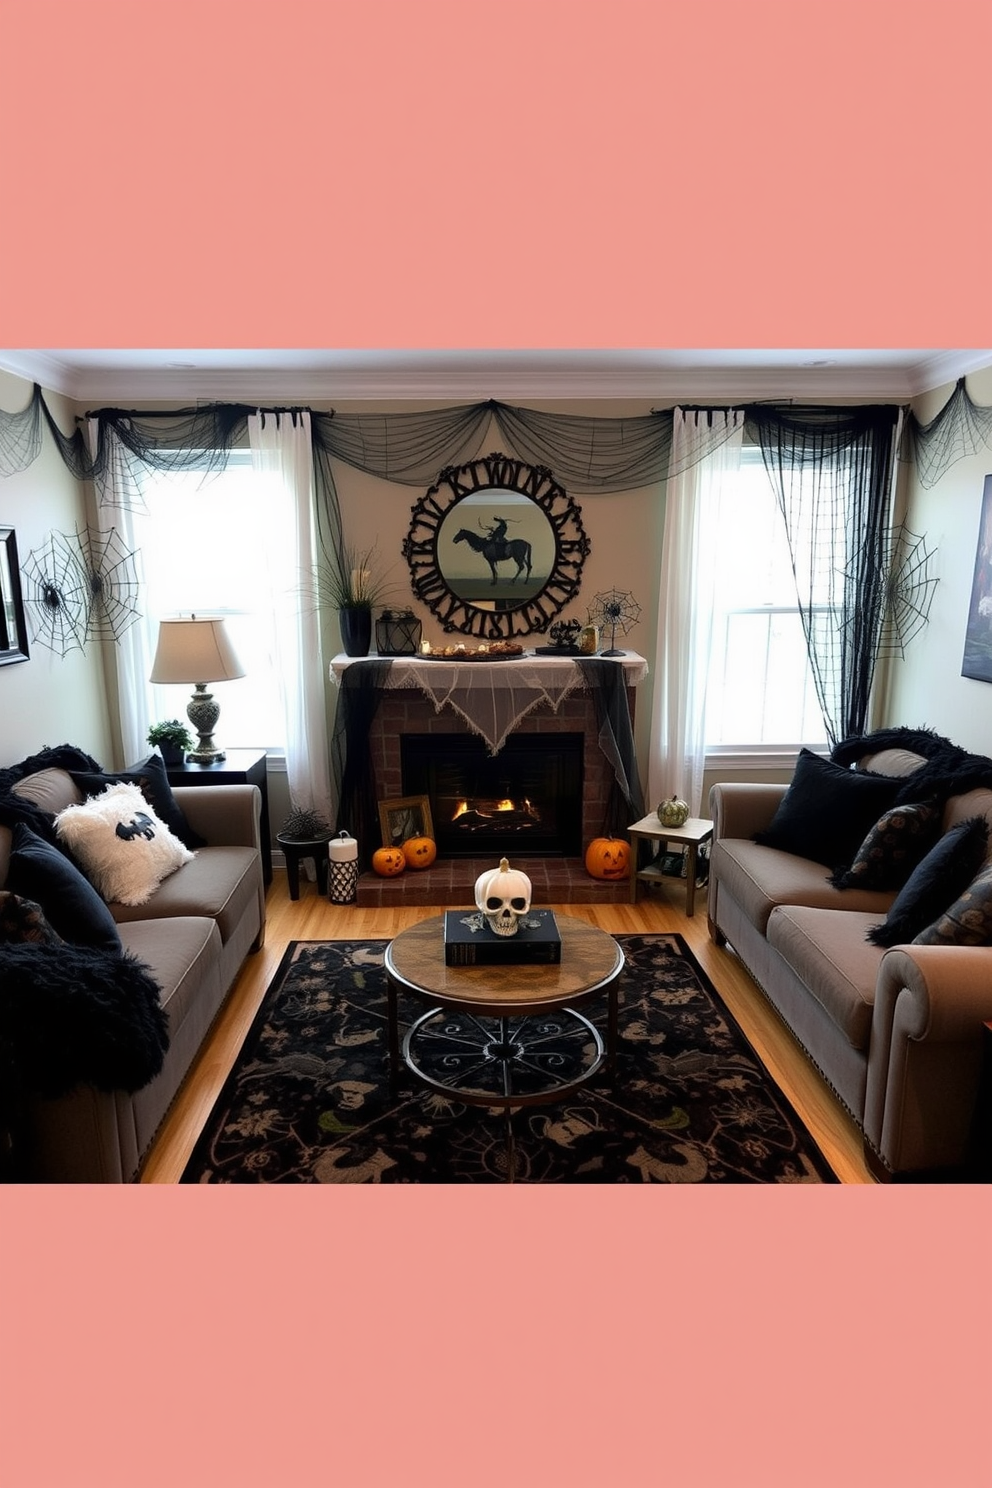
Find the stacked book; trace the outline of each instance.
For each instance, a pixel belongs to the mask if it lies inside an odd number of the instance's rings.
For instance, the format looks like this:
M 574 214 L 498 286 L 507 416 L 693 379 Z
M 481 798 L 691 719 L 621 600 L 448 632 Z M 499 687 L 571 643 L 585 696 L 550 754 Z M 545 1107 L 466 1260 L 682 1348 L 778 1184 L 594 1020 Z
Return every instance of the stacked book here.
M 497 935 L 489 926 L 481 911 L 449 910 L 444 915 L 445 964 L 451 966 L 534 964 L 556 964 L 561 962 L 561 939 L 553 911 L 545 909 L 531 910 L 521 919 L 515 934 L 508 936 Z

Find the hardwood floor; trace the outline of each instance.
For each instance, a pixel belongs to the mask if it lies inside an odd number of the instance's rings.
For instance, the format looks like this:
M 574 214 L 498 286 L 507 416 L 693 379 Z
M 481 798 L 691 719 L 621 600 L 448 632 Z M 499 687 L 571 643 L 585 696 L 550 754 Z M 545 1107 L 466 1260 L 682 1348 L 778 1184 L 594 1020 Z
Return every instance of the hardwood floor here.
M 299 901 L 290 900 L 285 871 L 277 869 L 267 895 L 268 920 L 264 947 L 247 962 L 164 1125 L 147 1161 L 140 1181 L 150 1183 L 176 1183 L 290 940 L 389 938 L 413 923 L 440 912 L 437 907 L 369 908 L 336 905 L 318 894 L 314 883 L 302 881 Z M 793 1103 L 841 1182 L 868 1184 L 874 1181 L 864 1163 L 859 1132 L 731 951 L 716 947 L 708 936 L 704 890 L 697 891 L 694 917 L 685 917 L 682 886 L 673 885 L 650 891 L 636 904 L 554 905 L 555 910 L 587 920 L 610 933 L 681 932 L 781 1089 Z

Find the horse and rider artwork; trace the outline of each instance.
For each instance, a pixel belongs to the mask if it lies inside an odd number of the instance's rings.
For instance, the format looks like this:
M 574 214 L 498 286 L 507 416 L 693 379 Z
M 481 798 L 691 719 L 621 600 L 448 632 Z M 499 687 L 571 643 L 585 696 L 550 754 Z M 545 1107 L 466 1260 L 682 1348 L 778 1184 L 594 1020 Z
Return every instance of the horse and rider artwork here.
M 460 502 L 449 516 L 439 537 L 439 564 L 450 588 L 465 601 L 507 600 L 518 603 L 534 596 L 544 587 L 554 562 L 554 535 L 545 514 L 527 499 L 517 503 L 504 500 L 506 493 L 490 492 L 488 502 L 480 495 Z

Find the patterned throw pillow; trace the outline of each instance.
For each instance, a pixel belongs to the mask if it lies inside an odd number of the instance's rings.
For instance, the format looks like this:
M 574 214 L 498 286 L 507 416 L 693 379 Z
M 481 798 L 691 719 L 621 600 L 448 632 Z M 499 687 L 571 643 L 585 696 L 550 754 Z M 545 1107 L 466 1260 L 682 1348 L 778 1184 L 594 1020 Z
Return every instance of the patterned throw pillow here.
M 887 947 L 910 942 L 943 914 L 966 889 L 984 862 L 988 844 L 988 823 L 982 815 L 958 823 L 944 834 L 912 873 L 891 907 L 885 921 L 869 930 L 866 938 L 874 944 Z
M 912 872 L 936 841 L 941 825 L 941 809 L 935 798 L 922 802 L 896 806 L 884 813 L 871 829 L 858 851 L 850 867 L 831 875 L 830 882 L 840 889 L 856 887 L 875 890 L 896 890 L 904 885 Z
M 940 917 L 916 936 L 913 943 L 925 945 L 992 945 L 992 864 L 981 870 L 968 887 Z
M 132 906 L 145 904 L 161 881 L 196 856 L 168 830 L 135 784 L 114 784 L 84 804 L 68 807 L 55 818 L 55 829 L 59 840 L 65 843 L 103 899 Z
M 41 907 L 37 902 L 7 890 L 0 890 L 0 943 L 22 943 L 51 944 L 62 943 L 61 938 L 48 922 Z

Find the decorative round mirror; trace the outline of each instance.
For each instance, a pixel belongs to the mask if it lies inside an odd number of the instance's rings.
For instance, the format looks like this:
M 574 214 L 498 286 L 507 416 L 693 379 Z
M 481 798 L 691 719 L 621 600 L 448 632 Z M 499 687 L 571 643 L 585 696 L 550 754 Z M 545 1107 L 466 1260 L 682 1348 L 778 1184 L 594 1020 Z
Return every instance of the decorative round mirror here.
M 462 465 L 443 469 L 430 489 L 413 507 L 409 533 L 402 548 L 410 568 L 413 592 L 440 621 L 444 632 L 456 631 L 484 639 L 507 638 L 543 631 L 579 591 L 582 566 L 590 550 L 579 509 L 548 470 L 495 452 Z

